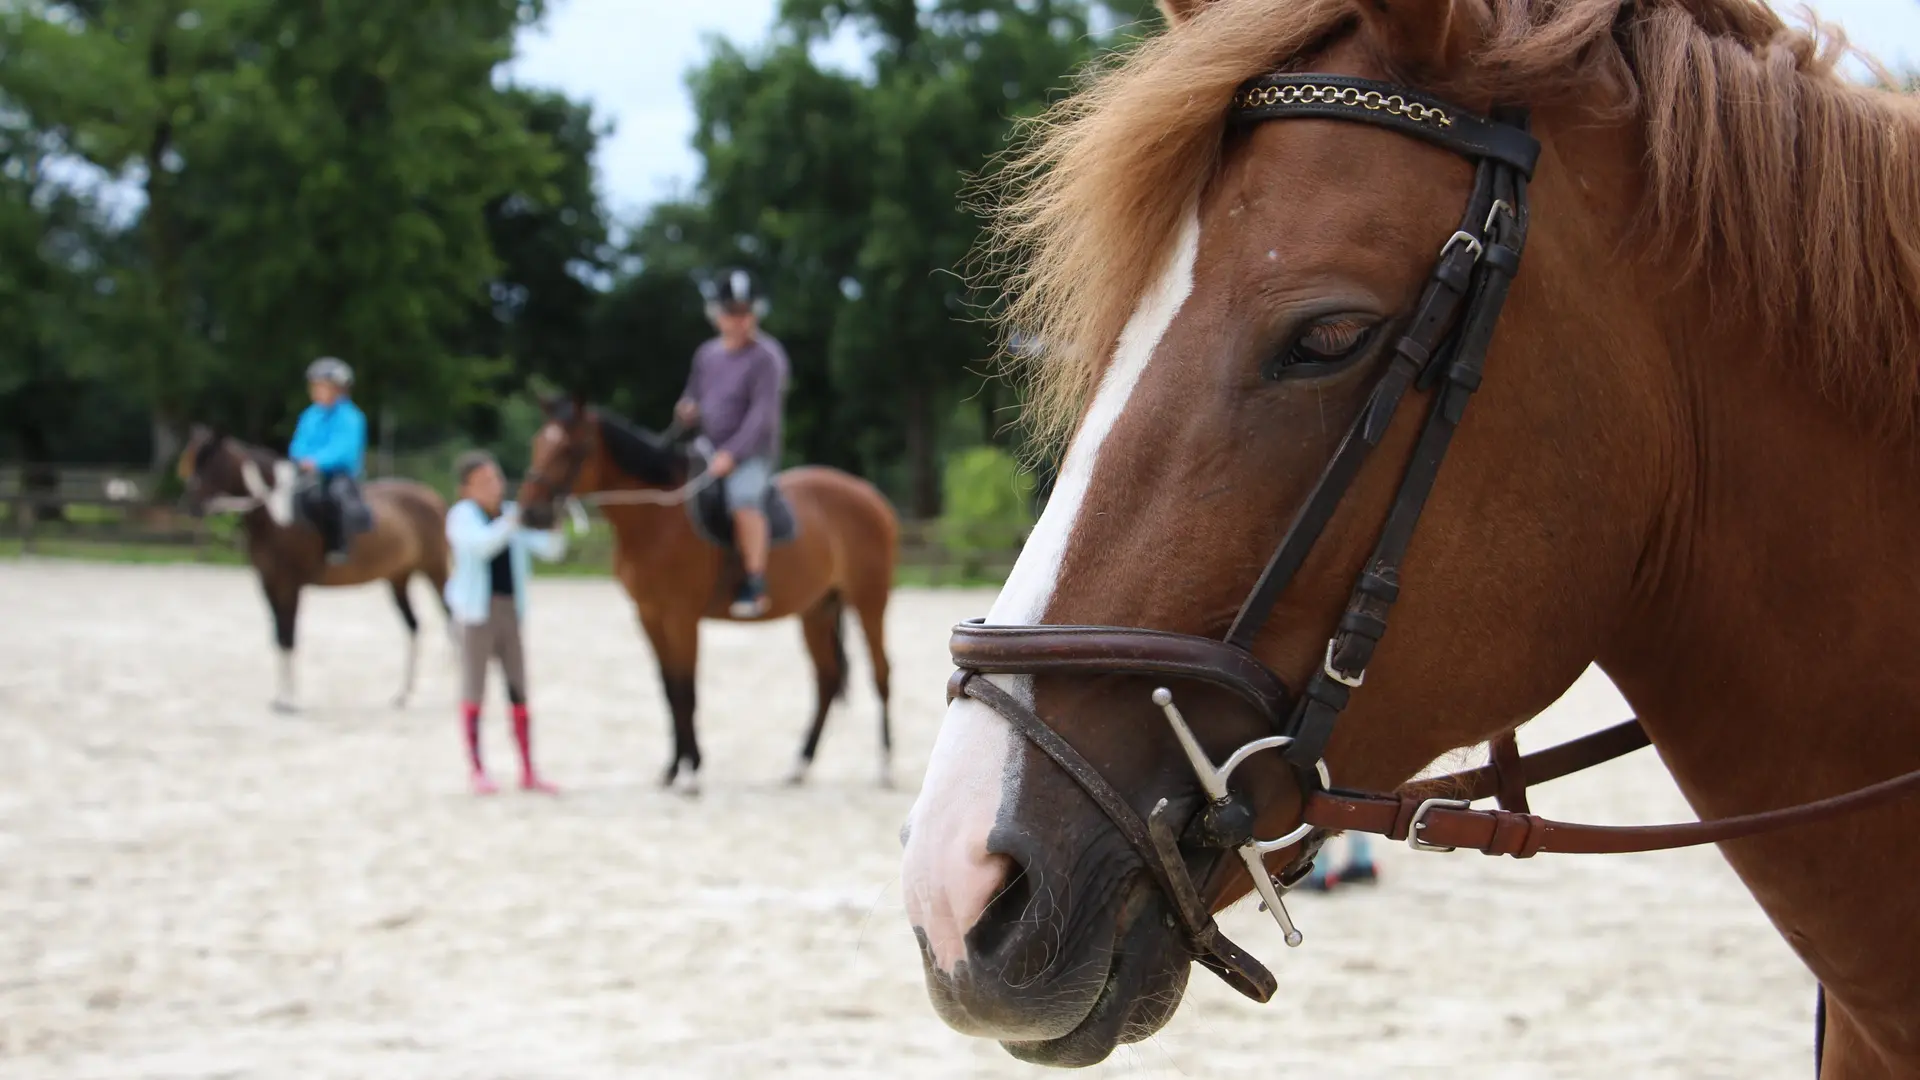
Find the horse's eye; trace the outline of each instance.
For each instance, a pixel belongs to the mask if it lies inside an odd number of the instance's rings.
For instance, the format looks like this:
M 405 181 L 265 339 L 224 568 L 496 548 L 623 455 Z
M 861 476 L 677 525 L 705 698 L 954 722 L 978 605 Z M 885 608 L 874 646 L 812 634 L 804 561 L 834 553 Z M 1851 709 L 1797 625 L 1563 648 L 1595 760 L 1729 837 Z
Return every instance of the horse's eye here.
M 1322 375 L 1332 373 L 1365 353 L 1375 337 L 1379 324 L 1354 316 L 1335 316 L 1311 323 L 1293 340 L 1267 363 L 1263 372 L 1267 379 L 1278 379 L 1290 376 Z

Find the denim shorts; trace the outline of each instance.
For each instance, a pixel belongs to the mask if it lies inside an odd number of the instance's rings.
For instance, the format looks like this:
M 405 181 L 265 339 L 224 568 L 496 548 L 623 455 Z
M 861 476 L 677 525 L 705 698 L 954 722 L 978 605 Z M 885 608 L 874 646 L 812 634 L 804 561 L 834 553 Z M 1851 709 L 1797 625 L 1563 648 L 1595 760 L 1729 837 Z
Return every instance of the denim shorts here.
M 773 471 L 771 461 L 763 456 L 739 460 L 732 471 L 720 481 L 728 511 L 733 512 L 743 509 L 762 509 L 771 480 Z

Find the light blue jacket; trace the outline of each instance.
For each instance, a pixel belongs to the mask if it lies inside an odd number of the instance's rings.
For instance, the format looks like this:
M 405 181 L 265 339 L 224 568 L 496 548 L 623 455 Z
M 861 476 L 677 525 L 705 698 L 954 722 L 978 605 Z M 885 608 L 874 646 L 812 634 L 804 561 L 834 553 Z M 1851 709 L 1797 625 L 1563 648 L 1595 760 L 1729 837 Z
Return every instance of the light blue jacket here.
M 367 430 L 365 416 L 350 399 L 343 397 L 330 406 L 311 404 L 301 414 L 288 449 L 288 457 L 296 461 L 311 459 L 319 473 L 326 474 L 344 473 L 358 479 L 363 475 Z
M 465 498 L 449 509 L 445 531 L 451 548 L 453 566 L 445 588 L 445 598 L 455 623 L 476 624 L 487 622 L 492 595 L 491 560 L 504 548 L 508 550 L 512 570 L 516 613 L 525 617 L 525 584 L 531 573 L 531 556 L 536 555 L 546 561 L 555 561 L 565 553 L 565 536 L 558 530 L 539 531 L 521 527 L 511 515 L 517 506 L 511 501 L 502 504 L 500 517 L 490 521 L 476 502 Z

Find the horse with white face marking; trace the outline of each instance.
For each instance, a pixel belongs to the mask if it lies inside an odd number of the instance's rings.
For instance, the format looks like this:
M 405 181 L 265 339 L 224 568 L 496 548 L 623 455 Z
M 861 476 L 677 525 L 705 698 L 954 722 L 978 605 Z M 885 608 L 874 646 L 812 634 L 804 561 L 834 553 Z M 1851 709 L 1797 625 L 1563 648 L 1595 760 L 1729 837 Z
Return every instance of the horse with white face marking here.
M 186 487 L 184 503 L 190 513 L 240 511 L 250 562 L 256 570 L 272 614 L 279 653 L 278 688 L 272 705 L 280 712 L 297 708 L 294 673 L 295 631 L 301 590 L 307 586 L 336 587 L 387 582 L 407 630 L 407 657 L 395 706 L 406 705 L 416 677 L 419 626 L 407 590 L 414 575 L 425 577 L 444 613 L 449 554 L 445 533 L 446 502 L 428 486 L 405 480 L 380 480 L 367 484 L 362 493 L 373 516 L 373 529 L 352 538 L 345 564 L 328 564 L 320 531 L 294 517 L 297 468 L 281 455 L 196 426 L 179 459 L 177 470 Z
M 1016 168 L 1000 234 L 1019 259 L 1008 319 L 1054 350 L 1039 363 L 1039 421 L 1073 429 L 1055 496 L 984 627 L 956 630 L 952 700 L 907 830 L 902 884 L 936 1008 L 949 1023 L 1036 1062 L 1085 1065 L 1166 1023 L 1196 959 L 1261 999 L 1288 988 L 1220 936 L 1208 915 L 1257 887 L 1272 898 L 1339 821 L 1415 842 L 1468 835 L 1488 854 L 1624 849 L 1618 835 L 1526 813 L 1522 767 L 1490 770 L 1507 810 L 1475 811 L 1400 785 L 1446 752 L 1507 736 L 1597 660 L 1640 712 L 1642 725 L 1702 818 L 1745 823 L 1723 853 L 1829 991 L 1823 1077 L 1920 1073 L 1920 938 L 1902 888 L 1853 870 L 1860 851 L 1892 866 L 1920 855 L 1920 806 L 1906 797 L 1919 764 L 1919 578 L 1906 543 L 1920 528 L 1913 446 L 1920 399 L 1919 111 L 1910 100 L 1843 81 L 1834 54 L 1750 0 L 1568 0 L 1550 5 L 1457 0 L 1165 0 L 1172 28 L 1063 107 Z M 1805 805 L 1792 831 L 1744 815 Z M 1695 842 L 1712 831 L 1683 825 L 1660 834 Z

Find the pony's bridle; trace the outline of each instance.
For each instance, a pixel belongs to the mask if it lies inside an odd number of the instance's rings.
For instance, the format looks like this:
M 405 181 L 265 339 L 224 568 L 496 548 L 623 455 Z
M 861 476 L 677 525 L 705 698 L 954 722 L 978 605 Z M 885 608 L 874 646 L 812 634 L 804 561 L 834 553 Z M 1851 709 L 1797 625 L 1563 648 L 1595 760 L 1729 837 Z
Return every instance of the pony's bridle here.
M 977 619 L 954 628 L 948 698 L 968 696 L 993 709 L 1066 772 L 1124 835 L 1168 899 L 1194 958 L 1251 998 L 1266 1002 L 1278 985 L 1269 971 L 1220 933 L 1189 874 L 1185 852 L 1237 853 L 1290 946 L 1302 941 L 1279 896 L 1308 872 L 1320 843 L 1337 831 L 1364 831 L 1405 840 L 1418 851 L 1448 851 L 1461 847 L 1525 858 L 1542 851 L 1601 853 L 1653 850 L 1729 840 L 1835 816 L 1920 790 L 1920 770 L 1831 799 L 1764 813 L 1663 826 L 1613 827 L 1556 822 L 1527 812 L 1525 786 L 1577 771 L 1649 745 L 1636 720 L 1523 758 L 1510 736 L 1494 741 L 1492 759 L 1484 768 L 1412 784 L 1390 795 L 1336 790 L 1322 758 L 1337 720 L 1364 677 L 1399 591 L 1402 562 L 1465 407 L 1478 386 L 1493 330 L 1520 262 L 1529 224 L 1526 186 L 1540 153 L 1523 109 L 1497 109 L 1484 118 L 1410 89 L 1349 76 L 1280 73 L 1244 84 L 1233 97 L 1230 120 L 1241 127 L 1275 119 L 1318 118 L 1373 124 L 1435 144 L 1476 163 L 1475 182 L 1460 226 L 1446 242 L 1385 369 L 1240 608 L 1224 640 L 1145 629 L 1089 626 L 988 626 Z M 991 675 L 1140 675 L 1200 681 L 1231 693 L 1269 721 L 1273 733 L 1243 745 L 1217 767 L 1203 750 L 1165 687 L 1152 691 L 1205 792 L 1200 810 L 1176 826 L 1172 801 L 1162 797 L 1145 819 L 1021 697 L 984 676 Z M 1297 696 L 1249 650 L 1275 604 L 1301 566 L 1411 390 L 1433 391 L 1425 419 L 1383 526 L 1315 672 Z M 1248 758 L 1271 749 L 1291 767 L 1302 798 L 1299 826 L 1278 838 L 1257 838 L 1251 801 L 1228 786 L 1232 775 Z M 1299 845 L 1298 854 L 1276 879 L 1263 857 Z M 1473 810 L 1469 801 L 1495 795 L 1502 809 Z

